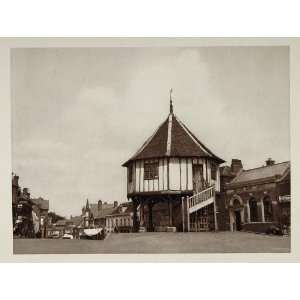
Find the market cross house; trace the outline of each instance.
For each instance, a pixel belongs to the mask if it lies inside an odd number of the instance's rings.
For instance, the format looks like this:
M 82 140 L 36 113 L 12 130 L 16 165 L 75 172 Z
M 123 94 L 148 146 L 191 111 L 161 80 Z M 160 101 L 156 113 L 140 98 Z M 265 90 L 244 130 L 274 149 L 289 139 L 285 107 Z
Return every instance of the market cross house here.
M 216 211 L 215 195 L 220 191 L 220 174 L 219 165 L 225 162 L 210 150 L 182 123 L 174 113 L 172 100 L 170 92 L 170 111 L 167 118 L 133 156 L 122 165 L 127 168 L 127 197 L 133 202 L 133 227 L 136 232 L 140 226 L 146 227 L 148 231 L 182 231 L 218 229 Z

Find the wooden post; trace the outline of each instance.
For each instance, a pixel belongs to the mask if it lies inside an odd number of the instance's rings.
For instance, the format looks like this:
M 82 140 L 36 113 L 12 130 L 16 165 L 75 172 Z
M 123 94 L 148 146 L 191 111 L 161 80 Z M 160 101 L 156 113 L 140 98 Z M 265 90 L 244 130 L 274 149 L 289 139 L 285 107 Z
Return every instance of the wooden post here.
M 187 218 L 187 228 L 189 233 L 190 231 L 190 221 L 189 206 L 189 198 L 187 195 L 186 200 L 186 204 Z
M 148 223 L 149 231 L 151 232 L 153 231 L 153 227 L 152 212 L 152 206 L 153 208 L 152 199 L 148 204 L 148 210 L 149 218 Z
M 214 208 L 214 221 L 215 225 L 214 228 L 215 226 L 215 231 L 218 231 L 217 215 L 216 206 L 216 198 L 215 194 L 213 195 L 214 199 L 214 204 L 213 202 Z
M 184 210 L 185 212 L 184 207 L 184 197 L 181 197 L 181 204 L 182 218 L 182 231 L 185 232 L 185 220 L 184 215 L 185 214 Z
M 246 204 L 247 210 L 247 220 L 249 224 L 251 221 L 250 208 L 249 204 L 249 200 L 248 199 Z
M 260 207 L 261 205 L 261 214 L 262 222 L 265 222 L 264 207 L 263 199 L 261 199 L 260 203 L 261 203 Z
M 198 232 L 198 211 L 196 211 L 195 214 L 195 231 Z
M 172 217 L 172 212 L 173 206 L 172 199 L 169 198 L 168 200 L 169 214 L 169 226 L 171 227 L 173 226 Z
M 140 207 L 140 220 L 141 226 L 144 226 L 145 222 L 144 217 L 144 204 L 141 200 Z
M 132 201 L 133 201 L 133 232 L 138 232 L 138 228 L 139 226 L 137 216 L 137 202 L 134 198 Z

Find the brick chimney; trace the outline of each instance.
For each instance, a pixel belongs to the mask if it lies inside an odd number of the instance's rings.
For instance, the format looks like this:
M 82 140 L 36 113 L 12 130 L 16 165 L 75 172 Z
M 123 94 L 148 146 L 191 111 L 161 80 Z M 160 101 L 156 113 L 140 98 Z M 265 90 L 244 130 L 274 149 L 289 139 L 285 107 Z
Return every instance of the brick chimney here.
M 100 199 L 98 202 L 98 211 L 101 211 L 102 209 L 102 202 Z
M 275 164 L 275 160 L 272 160 L 272 158 L 268 158 L 265 162 L 266 162 L 266 166 L 270 166 Z
M 231 166 L 231 171 L 235 174 L 236 174 L 241 170 L 243 169 L 242 161 L 239 159 L 232 159 Z
M 114 207 L 115 209 L 118 205 L 118 201 L 114 201 Z

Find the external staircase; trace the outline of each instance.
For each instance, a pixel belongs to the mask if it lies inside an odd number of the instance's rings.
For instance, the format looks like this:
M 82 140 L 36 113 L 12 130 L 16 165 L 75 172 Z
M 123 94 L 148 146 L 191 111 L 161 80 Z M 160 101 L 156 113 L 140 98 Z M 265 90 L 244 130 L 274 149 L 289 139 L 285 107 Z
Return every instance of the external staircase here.
M 192 196 L 187 198 L 187 203 L 188 225 L 188 231 L 207 231 L 208 229 L 208 218 L 206 217 L 201 217 L 197 218 L 197 221 L 192 223 L 190 221 L 190 216 L 192 213 L 196 213 L 196 216 L 198 211 L 212 204 L 213 204 L 214 210 L 214 214 L 215 230 L 218 230 L 216 214 L 215 191 L 215 186 L 213 185 Z

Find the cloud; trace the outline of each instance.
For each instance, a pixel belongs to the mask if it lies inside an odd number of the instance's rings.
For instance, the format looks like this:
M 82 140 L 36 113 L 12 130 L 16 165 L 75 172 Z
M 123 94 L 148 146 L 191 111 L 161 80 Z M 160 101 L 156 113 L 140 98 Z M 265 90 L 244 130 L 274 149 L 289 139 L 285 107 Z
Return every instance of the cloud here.
M 87 197 L 93 202 L 100 198 L 106 201 L 126 201 L 126 170 L 120 165 L 129 158 L 167 117 L 169 110 L 169 88 L 173 88 L 174 112 L 205 144 L 219 156 L 229 161 L 234 157 L 243 159 L 245 167 L 255 167 L 262 164 L 264 159 L 271 156 L 278 160 L 289 160 L 289 105 L 288 50 L 279 47 L 179 48 L 151 48 L 59 49 L 20 49 L 13 53 L 12 78 L 13 124 L 13 168 L 20 176 L 21 184 L 30 188 L 33 195 L 48 198 L 52 209 L 64 215 L 78 214 Z

